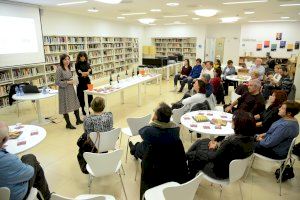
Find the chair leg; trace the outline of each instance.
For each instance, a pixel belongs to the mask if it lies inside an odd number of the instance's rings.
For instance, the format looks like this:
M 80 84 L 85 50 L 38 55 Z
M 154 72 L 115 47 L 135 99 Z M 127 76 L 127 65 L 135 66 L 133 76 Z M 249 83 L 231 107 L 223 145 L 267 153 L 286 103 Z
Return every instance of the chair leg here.
M 280 172 L 279 179 L 278 178 L 277 183 L 279 181 L 279 190 L 280 188 L 279 194 L 281 197 L 281 193 L 282 187 L 281 188 L 282 179 L 282 175 L 285 169 L 286 165 L 285 160 L 280 166 Z
M 124 177 L 125 175 L 125 171 L 122 164 L 121 163 L 121 168 L 123 172 Z
M 121 144 L 122 138 L 123 133 L 121 132 L 119 140 L 120 140 L 119 143 L 119 148 L 121 148 Z
M 243 197 L 241 185 L 240 181 L 238 181 L 239 185 L 240 192 L 241 196 L 241 199 L 243 200 Z
M 250 167 L 251 169 L 255 158 L 254 154 L 253 154 L 250 160 L 250 165 L 247 167 L 246 172 L 244 176 L 243 182 L 245 182 L 247 178 L 250 171 Z
M 126 158 L 125 162 L 127 163 L 128 150 L 129 146 L 129 141 L 130 137 L 129 137 L 127 142 L 126 153 Z
M 89 194 L 91 194 L 91 188 L 92 180 L 92 176 L 89 174 L 88 186 Z
M 122 178 L 120 173 L 117 174 L 119 175 L 121 182 L 122 186 L 125 196 L 126 200 L 127 200 L 127 196 L 124 185 Z
M 222 194 L 222 189 L 223 191 L 222 185 L 220 185 L 220 192 L 219 199 L 221 200 Z
M 44 198 L 42 194 L 39 190 L 37 190 L 38 192 L 39 197 L 40 195 L 41 200 L 44 200 Z

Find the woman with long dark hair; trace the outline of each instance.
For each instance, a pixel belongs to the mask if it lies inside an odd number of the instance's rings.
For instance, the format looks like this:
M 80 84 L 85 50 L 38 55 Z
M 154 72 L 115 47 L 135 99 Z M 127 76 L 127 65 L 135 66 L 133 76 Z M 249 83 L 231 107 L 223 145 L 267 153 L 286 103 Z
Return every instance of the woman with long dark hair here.
M 76 62 L 75 65 L 75 69 L 78 76 L 78 80 L 79 82 L 77 86 L 77 96 L 81 106 L 83 115 L 86 115 L 86 113 L 84 109 L 85 107 L 84 94 L 84 90 L 86 90 L 88 89 L 87 85 L 91 83 L 89 76 L 91 73 L 92 75 L 92 70 L 88 61 L 88 57 L 86 53 L 87 52 L 79 52 L 77 56 Z M 88 95 L 88 100 L 89 108 L 93 98 L 92 95 Z
M 189 59 L 185 59 L 184 62 L 184 64 L 182 68 L 180 73 L 176 74 L 174 77 L 174 93 L 177 89 L 177 82 L 184 79 L 185 78 L 187 78 L 192 70 L 192 67 L 190 65 Z M 177 92 L 182 92 L 183 87 L 182 89 Z
M 70 59 L 69 55 L 63 53 L 60 57 L 60 66 L 57 68 L 56 73 L 56 85 L 60 88 L 58 89 L 59 97 L 59 114 L 63 114 L 64 118 L 66 122 L 66 128 L 69 129 L 76 129 L 70 122 L 69 116 L 68 113 L 74 111 L 74 113 L 76 117 L 76 125 L 82 124 L 84 122 L 80 120 L 79 113 L 79 109 L 80 105 L 73 86 L 75 84 L 71 70 L 70 63 Z

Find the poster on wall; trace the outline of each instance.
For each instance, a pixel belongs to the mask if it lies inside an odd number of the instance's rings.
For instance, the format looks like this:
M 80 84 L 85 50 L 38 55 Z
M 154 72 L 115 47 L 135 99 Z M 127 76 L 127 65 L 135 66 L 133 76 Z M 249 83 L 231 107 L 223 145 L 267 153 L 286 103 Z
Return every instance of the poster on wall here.
M 266 48 L 270 47 L 270 41 L 264 41 L 264 48 Z
M 262 44 L 257 44 L 256 50 L 259 51 L 263 50 L 262 49 Z
M 299 44 L 300 42 L 298 41 L 296 41 L 295 44 L 295 50 L 298 50 L 299 48 Z
M 287 47 L 287 51 L 293 51 L 294 45 L 292 44 L 288 44 Z
M 282 33 L 276 33 L 276 40 L 281 40 L 282 38 Z
M 286 41 L 280 41 L 280 48 L 285 48 L 286 44 Z
M 277 47 L 277 44 L 271 44 L 271 51 L 276 51 Z

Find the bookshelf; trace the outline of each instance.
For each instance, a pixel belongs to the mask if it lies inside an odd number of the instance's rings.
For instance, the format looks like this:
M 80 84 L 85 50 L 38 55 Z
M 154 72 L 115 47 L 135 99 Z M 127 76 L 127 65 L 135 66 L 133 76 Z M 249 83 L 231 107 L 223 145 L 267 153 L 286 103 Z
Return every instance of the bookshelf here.
M 113 71 L 118 73 L 127 70 L 135 64 L 139 62 L 139 42 L 137 38 L 117 37 L 84 36 L 64 36 L 50 35 L 43 38 L 45 57 L 45 63 L 27 65 L 4 67 L 0 66 L 0 108 L 8 106 L 9 89 L 12 84 L 26 82 L 30 83 L 39 87 L 44 86 L 55 88 L 55 75 L 56 69 L 59 65 L 59 56 L 64 53 L 70 55 L 71 65 L 71 71 L 75 72 L 75 62 L 79 51 L 85 51 L 88 55 L 91 66 L 93 70 L 93 74 L 92 79 L 95 80 L 108 76 Z
M 171 38 L 165 38 L 159 37 L 161 38 L 152 38 L 152 44 L 155 46 L 156 50 L 156 56 L 171 56 L 175 54 L 182 54 L 184 58 L 195 60 L 196 58 L 196 39 L 195 37 L 191 37 Z

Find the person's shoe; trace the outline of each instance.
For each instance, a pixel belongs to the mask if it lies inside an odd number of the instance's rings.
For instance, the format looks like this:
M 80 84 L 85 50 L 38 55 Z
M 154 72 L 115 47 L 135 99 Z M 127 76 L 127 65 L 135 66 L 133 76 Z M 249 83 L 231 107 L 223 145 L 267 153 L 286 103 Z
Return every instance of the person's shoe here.
M 79 125 L 83 123 L 83 121 L 81 120 L 77 120 L 76 123 L 76 125 Z
M 86 114 L 85 110 L 82 110 L 82 113 L 85 117 L 86 115 Z
M 176 93 L 182 93 L 182 90 L 180 90 Z
M 197 133 L 197 138 L 201 138 L 201 134 Z
M 135 153 L 135 145 L 131 142 L 133 141 L 129 141 L 129 146 L 131 155 L 134 155 Z
M 76 129 L 76 127 L 75 127 L 71 124 L 67 124 L 66 127 L 68 129 Z

